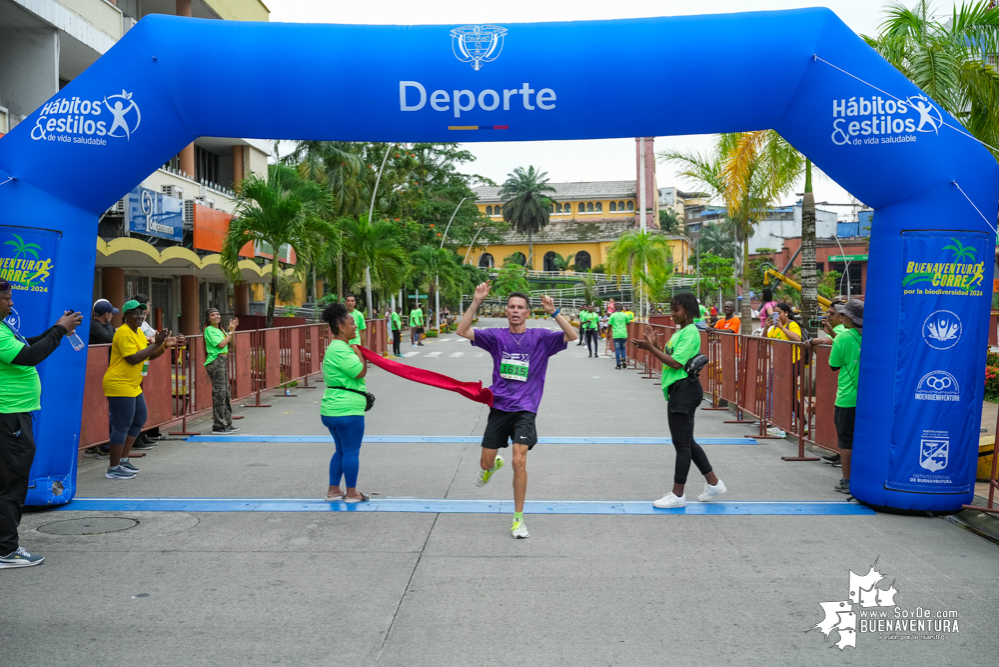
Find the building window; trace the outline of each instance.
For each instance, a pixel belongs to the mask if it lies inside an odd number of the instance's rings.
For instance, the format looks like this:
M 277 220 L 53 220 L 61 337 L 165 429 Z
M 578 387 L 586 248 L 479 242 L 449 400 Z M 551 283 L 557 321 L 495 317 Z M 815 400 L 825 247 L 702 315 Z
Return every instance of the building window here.
M 556 271 L 558 270 L 554 263 L 556 252 L 550 251 L 544 254 L 543 261 L 543 271 Z
M 618 211 L 621 212 L 625 211 L 625 204 L 623 201 L 619 201 L 618 204 Z
M 586 209 L 589 214 L 590 213 L 594 212 L 593 202 L 589 202 L 588 204 L 587 202 Z
M 503 208 L 499 205 L 494 206 L 494 215 L 498 216 L 501 215 L 501 208 Z
M 486 207 L 486 215 L 488 216 L 492 216 L 493 214 L 493 208 L 491 205 Z
M 180 155 L 176 155 L 163 165 L 167 169 L 180 170 Z
M 562 204 L 555 204 L 555 212 L 558 214 L 562 213 Z
M 597 202 L 595 205 L 595 212 L 599 213 L 603 213 L 602 202 Z
M 574 258 L 575 268 L 578 271 L 585 271 L 591 269 L 591 255 L 586 251 L 577 251 Z
M 577 209 L 579 213 L 585 213 L 586 211 L 586 206 L 583 202 L 578 205 L 578 209 Z
M 612 212 L 616 212 L 617 208 L 616 202 L 611 201 L 609 205 L 609 211 Z
M 479 268 L 490 269 L 494 267 L 494 261 L 493 256 L 489 253 L 483 253 L 479 258 L 478 264 Z
M 626 205 L 628 211 L 630 212 L 634 210 L 634 202 L 632 201 L 628 201 Z
M 555 213 L 555 208 L 553 204 L 549 204 L 549 212 L 551 213 Z
M 221 180 L 220 175 L 220 156 L 199 146 L 195 146 L 195 180 L 207 183 L 217 183 Z

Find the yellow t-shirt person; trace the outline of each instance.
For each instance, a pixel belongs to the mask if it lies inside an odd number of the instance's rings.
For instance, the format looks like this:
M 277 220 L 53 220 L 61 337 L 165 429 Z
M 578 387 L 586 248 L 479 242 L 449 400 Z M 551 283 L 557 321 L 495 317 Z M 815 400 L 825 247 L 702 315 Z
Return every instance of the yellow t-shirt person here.
M 126 323 L 116 330 L 113 340 L 109 366 L 103 378 L 103 387 L 105 396 L 116 397 L 137 397 L 141 392 L 142 371 L 145 363 L 133 364 L 129 363 L 124 359 L 146 348 L 149 343 L 141 330 L 133 331 Z
M 778 325 L 774 324 L 768 329 L 766 336 L 769 338 L 783 340 L 790 340 L 790 338 L 782 331 Z M 799 336 L 799 341 L 801 338 L 801 329 L 799 324 L 790 319 L 785 328 Z M 792 363 L 796 363 L 800 358 L 800 351 L 799 347 L 795 346 L 793 352 Z

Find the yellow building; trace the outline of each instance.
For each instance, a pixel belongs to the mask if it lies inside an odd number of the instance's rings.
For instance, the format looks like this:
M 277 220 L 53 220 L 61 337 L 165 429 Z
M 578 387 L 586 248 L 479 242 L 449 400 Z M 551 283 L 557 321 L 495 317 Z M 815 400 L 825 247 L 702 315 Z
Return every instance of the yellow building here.
M 606 263 L 610 246 L 625 232 L 637 229 L 636 204 L 636 182 L 632 180 L 566 183 L 549 183 L 555 190 L 549 225 L 533 236 L 534 256 L 526 264 L 530 270 L 557 271 L 554 260 L 560 256 L 581 271 Z M 527 235 L 513 230 L 506 233 L 502 243 L 476 247 L 471 250 L 468 261 L 482 268 L 503 267 L 505 258 L 519 252 L 528 258 L 529 250 Z M 481 186 L 474 189 L 477 196 L 477 206 L 483 214 L 498 222 L 502 220 L 502 201 L 497 187 Z M 685 273 L 692 250 L 689 238 L 682 236 L 667 236 L 673 251 L 673 263 Z M 649 227 L 653 233 L 663 233 L 656 227 Z M 468 248 L 461 248 L 458 253 L 463 255 Z

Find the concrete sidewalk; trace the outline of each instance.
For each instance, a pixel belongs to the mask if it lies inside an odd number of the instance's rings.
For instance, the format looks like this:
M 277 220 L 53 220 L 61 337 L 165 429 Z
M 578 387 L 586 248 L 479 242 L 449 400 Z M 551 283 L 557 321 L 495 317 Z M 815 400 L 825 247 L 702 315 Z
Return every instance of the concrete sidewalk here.
M 22 525 L 22 545 L 48 557 L 42 567 L 0 571 L 0 597 L 7 613 L 0 627 L 0 664 L 173 665 L 577 665 L 757 664 L 762 665 L 970 664 L 990 660 L 999 652 L 997 547 L 941 519 L 878 515 L 757 516 L 528 514 L 529 540 L 510 539 L 508 514 L 361 512 L 98 512 L 73 510 L 27 514 Z M 317 410 L 322 390 L 297 389 L 297 398 L 268 398 L 271 409 L 236 409 L 242 431 L 229 442 L 165 441 L 138 462 L 143 471 L 132 481 L 105 480 L 106 460 L 81 460 L 79 498 L 322 498 L 333 443 L 240 442 L 244 435 L 325 435 Z M 632 371 L 617 371 L 611 358 L 588 359 L 584 348 L 572 346 L 552 360 L 538 424 L 539 436 L 668 437 L 662 391 Z M 663 495 L 671 485 L 674 454 L 669 445 L 543 444 L 529 455 L 529 499 L 556 501 L 649 501 Z M 510 470 L 502 470 L 485 489 L 474 486 L 480 448 L 476 443 L 365 443 L 359 487 L 379 498 L 512 499 Z M 789 441 L 763 441 L 756 445 L 706 445 L 713 467 L 730 489 L 724 501 L 845 501 L 833 488 L 840 471 L 819 463 L 786 463 L 779 458 L 796 450 Z M 367 435 L 481 435 L 488 410 L 484 406 L 371 369 L 367 385 L 378 401 L 365 420 Z M 959 632 L 863 632 L 852 648 L 830 648 L 840 637 L 809 629 L 825 619 L 820 602 L 849 600 L 850 573 L 867 574 L 873 563 L 897 591 L 889 618 L 917 609 L 957 613 Z M 489 358 L 452 334 L 427 343 L 405 362 L 464 379 L 490 381 Z M 729 413 L 701 411 L 695 432 L 705 438 L 741 438 L 747 428 L 723 423 Z M 692 502 L 704 483 L 693 467 L 686 492 Z M 941 635 L 942 640 L 882 639 L 882 635 Z

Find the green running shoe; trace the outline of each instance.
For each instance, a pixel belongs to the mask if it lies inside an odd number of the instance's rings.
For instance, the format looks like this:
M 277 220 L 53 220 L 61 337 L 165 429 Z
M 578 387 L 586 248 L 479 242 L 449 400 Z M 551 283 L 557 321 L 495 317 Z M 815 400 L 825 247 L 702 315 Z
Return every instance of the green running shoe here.
M 488 470 L 482 470 L 480 469 L 476 483 L 477 487 L 482 487 L 487 484 L 494 473 L 503 467 L 504 461 L 501 456 L 497 455 L 492 468 Z

